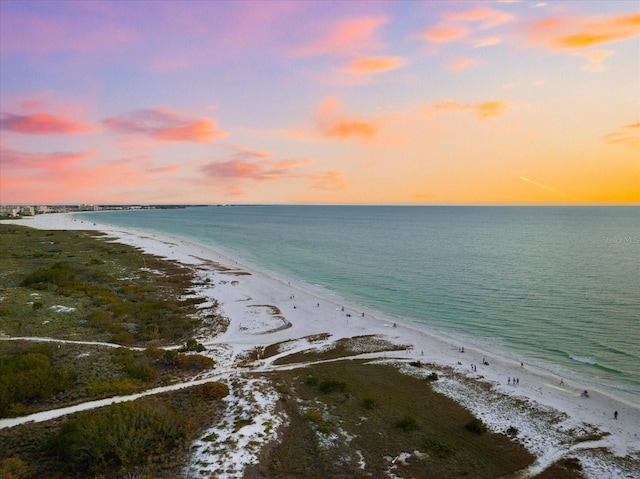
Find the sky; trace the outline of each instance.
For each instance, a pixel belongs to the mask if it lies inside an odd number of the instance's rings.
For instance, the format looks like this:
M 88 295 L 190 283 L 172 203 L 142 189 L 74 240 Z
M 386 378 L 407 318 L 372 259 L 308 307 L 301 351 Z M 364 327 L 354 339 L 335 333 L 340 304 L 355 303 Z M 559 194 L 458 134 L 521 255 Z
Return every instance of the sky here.
M 640 204 L 640 0 L 511 1 L 212 1 L 0 0 L 0 204 L 255 204 Z

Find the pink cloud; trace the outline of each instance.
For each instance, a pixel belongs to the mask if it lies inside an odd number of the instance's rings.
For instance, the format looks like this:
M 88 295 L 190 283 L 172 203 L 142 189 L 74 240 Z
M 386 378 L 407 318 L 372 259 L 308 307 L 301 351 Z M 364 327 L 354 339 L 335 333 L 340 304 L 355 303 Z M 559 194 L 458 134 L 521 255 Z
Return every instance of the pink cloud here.
M 356 59 L 349 64 L 348 71 L 355 73 L 375 73 L 399 68 L 406 64 L 403 58 L 395 56 L 387 56 L 385 57 L 363 57 Z
M 169 166 L 160 167 L 148 168 L 147 171 L 151 173 L 158 174 L 173 173 L 179 170 L 182 167 L 179 165 L 167 165 Z
M 497 37 L 492 37 L 476 41 L 473 46 L 473 48 L 484 48 L 489 46 L 493 46 L 501 43 L 501 39 Z
M 328 97 L 318 108 L 316 116 L 316 120 L 318 128 L 325 137 L 344 139 L 349 139 L 353 138 L 366 141 L 371 139 L 376 136 L 380 128 L 378 124 L 374 122 L 362 119 L 352 114 L 345 114 L 341 112 L 342 107 L 340 101 L 337 97 Z
M 447 69 L 454 70 L 464 70 L 478 65 L 482 63 L 481 61 L 477 59 L 464 58 L 461 58 L 450 61 L 447 65 Z
M 473 9 L 473 10 L 445 12 L 438 24 L 428 29 L 424 32 L 423 36 L 427 41 L 435 43 L 446 43 L 456 41 L 465 38 L 475 29 L 486 30 L 514 20 L 514 16 L 496 9 L 486 8 Z
M 640 35 L 640 15 L 636 14 L 603 17 L 561 17 L 546 18 L 533 24 L 529 32 L 530 43 L 543 46 L 553 50 L 566 50 L 587 48 L 598 44 L 615 42 L 631 38 Z
M 476 113 L 479 119 L 481 120 L 502 115 L 508 108 L 508 104 L 506 102 L 498 101 L 485 102 L 476 104 L 460 103 L 453 101 L 442 101 L 433 105 L 429 110 L 436 111 L 456 110 L 461 111 L 470 111 Z
M 79 98 L 64 92 L 49 90 L 39 90 L 28 94 L 12 95 L 6 95 L 2 97 L 2 103 L 3 111 L 14 116 L 21 116 L 38 121 L 37 115 L 41 115 L 43 122 L 71 123 L 76 125 L 76 129 L 80 125 L 90 131 L 95 129 L 85 120 L 88 110 L 92 109 L 91 101 L 86 98 Z
M 435 43 L 448 43 L 465 37 L 469 31 L 467 27 L 455 25 L 438 25 L 425 31 L 424 38 L 429 41 Z
M 0 151 L 0 158 L 4 168 L 14 170 L 48 170 L 50 171 L 68 167 L 84 160 L 97 156 L 97 152 L 93 151 L 76 153 L 66 152 L 42 153 L 29 153 L 11 149 L 2 148 Z
M 262 176 L 263 174 L 257 164 L 239 160 L 231 160 L 224 162 L 213 162 L 203 166 L 201 169 L 203 173 L 210 177 L 221 178 L 226 178 L 255 179 Z
M 331 171 L 321 174 L 315 174 L 309 175 L 309 179 L 311 180 L 312 184 L 312 188 L 320 190 L 342 190 L 346 188 L 347 184 L 343 177 L 342 173 L 337 171 Z
M 479 8 L 460 12 L 450 12 L 444 15 L 450 21 L 456 21 L 473 23 L 477 23 L 481 29 L 488 29 L 509 22 L 513 21 L 515 17 L 511 14 L 506 13 L 499 10 L 488 8 Z
M 640 147 L 640 122 L 624 126 L 613 132 L 603 136 L 602 139 L 607 143 L 613 145 L 623 145 L 634 148 Z
M 324 55 L 338 55 L 342 56 L 358 54 L 362 52 L 378 49 L 381 46 L 379 40 L 376 38 L 377 28 L 389 21 L 386 17 L 363 17 L 347 20 L 331 25 L 330 30 L 325 37 L 311 43 L 302 46 L 294 50 L 294 56 L 299 57 L 310 57 Z
M 240 148 L 237 151 L 230 155 L 230 159 L 223 161 L 213 161 L 201 166 L 200 171 L 205 174 L 208 178 L 215 179 L 227 179 L 261 181 L 273 181 L 296 176 L 295 169 L 303 165 L 308 164 L 314 160 L 306 159 L 272 160 L 267 153 L 256 151 L 251 151 Z
M 20 109 L 26 112 L 30 111 L 41 110 L 45 105 L 45 100 L 41 98 L 26 98 L 20 102 Z
M 302 159 L 300 160 L 280 160 L 275 163 L 276 168 L 283 170 L 285 170 L 293 168 L 307 164 L 313 163 L 313 160 L 309 159 Z
M 31 153 L 10 149 L 2 148 L 0 152 L 0 159 L 3 166 L 3 173 L 0 177 L 0 186 L 3 202 L 29 202 L 34 203 L 43 202 L 47 203 L 64 201 L 66 196 L 90 185 L 97 186 L 100 182 L 93 182 L 95 177 L 92 170 L 82 165 L 85 161 L 97 156 L 97 152 L 73 152 Z M 101 181 L 105 180 L 105 175 L 99 175 Z
M 156 108 L 130 112 L 116 117 L 108 118 L 102 121 L 107 127 L 119 133 L 146 136 L 158 141 L 211 143 L 218 138 L 226 136 L 226 132 L 219 130 L 215 122 L 207 118 L 195 119 L 187 119 L 177 113 L 166 109 Z
M 110 202 L 117 196 L 119 189 L 129 186 L 145 184 L 149 183 L 149 174 L 139 169 L 134 161 L 124 160 L 99 161 L 97 152 L 78 152 L 32 153 L 8 149 L 1 149 L 0 154 L 3 170 L 0 176 L 0 188 L 3 202 L 12 203 L 49 203 L 106 201 L 107 194 Z M 105 190 L 104 185 L 112 185 Z
M 68 135 L 87 132 L 92 130 L 89 126 L 58 116 L 42 112 L 29 115 L 18 115 L 7 113 L 0 121 L 0 129 L 26 134 L 39 135 Z

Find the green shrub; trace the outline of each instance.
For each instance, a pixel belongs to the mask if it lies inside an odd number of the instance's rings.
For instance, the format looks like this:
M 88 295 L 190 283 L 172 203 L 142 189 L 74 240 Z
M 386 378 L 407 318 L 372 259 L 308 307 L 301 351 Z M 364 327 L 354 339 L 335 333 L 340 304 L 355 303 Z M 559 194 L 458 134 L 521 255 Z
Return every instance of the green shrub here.
M 199 370 L 197 371 L 213 368 L 215 364 L 214 360 L 208 357 L 202 355 L 196 354 L 190 354 L 188 355 L 183 355 L 177 358 L 177 368 L 185 370 Z
M 144 463 L 153 455 L 161 453 L 174 445 L 176 441 L 186 436 L 187 423 L 183 417 L 157 400 L 147 399 L 127 403 L 115 404 L 104 410 L 82 414 L 75 419 L 68 420 L 57 435 L 52 438 L 49 449 L 64 461 L 88 470 L 93 474 L 98 474 L 104 471 L 115 470 L 133 463 Z
M 304 384 L 308 386 L 312 386 L 312 387 L 317 385 L 319 381 L 318 378 L 312 375 L 308 375 L 306 378 L 305 377 Z
M 456 451 L 455 447 L 450 444 L 443 442 L 437 440 L 432 438 L 428 438 L 423 441 L 423 448 L 433 455 L 439 458 L 446 458 L 454 455 Z
M 327 434 L 331 433 L 333 430 L 331 423 L 322 421 L 324 422 L 317 423 L 316 426 L 317 430 L 322 433 Z
M 0 459 L 0 477 L 4 479 L 26 479 L 32 476 L 32 469 L 25 462 L 20 459 L 15 457 Z
M 191 351 L 200 352 L 204 351 L 206 349 L 202 344 L 198 343 L 195 339 L 191 338 L 187 340 L 182 348 L 180 348 L 180 351 L 183 352 Z
M 406 414 L 404 417 L 399 420 L 394 424 L 395 428 L 400 429 L 406 432 L 419 429 L 419 425 L 415 418 Z
M 308 412 L 304 414 L 304 418 L 309 421 L 315 423 L 320 423 L 322 420 L 322 416 L 320 412 L 314 410 Z
M 487 427 L 482 420 L 478 418 L 474 418 L 463 427 L 471 432 L 480 435 L 487 431 Z
M 125 372 L 130 376 L 135 379 L 143 381 L 153 381 L 156 377 L 157 373 L 154 367 L 149 364 L 143 364 L 131 364 L 125 367 Z
M 53 265 L 49 268 L 42 268 L 35 271 L 28 275 L 23 281 L 21 285 L 26 287 L 30 287 L 38 289 L 46 289 L 49 285 L 66 286 L 73 285 L 77 277 L 77 273 L 74 267 L 71 263 L 64 262 L 60 262 Z
M 103 329 L 110 325 L 113 320 L 113 315 L 108 311 L 100 309 L 96 309 L 89 314 L 86 319 L 89 326 L 100 329 Z
M 121 331 L 116 333 L 112 336 L 111 341 L 113 343 L 127 346 L 131 346 L 135 343 L 135 339 L 133 335 L 126 331 Z
M 179 354 L 177 350 L 165 350 L 161 356 L 160 361 L 162 365 L 169 366 L 176 366 L 178 362 Z
M 433 372 L 429 374 L 426 379 L 429 381 L 437 381 L 438 379 L 439 378 L 437 373 L 435 372 Z
M 366 397 L 362 399 L 362 403 L 364 408 L 369 410 L 374 409 L 376 405 L 376 401 L 374 398 L 370 397 Z
M 347 383 L 342 381 L 332 380 L 325 380 L 320 382 L 318 386 L 318 390 L 323 393 L 327 394 L 335 392 L 345 392 L 347 388 Z
M 33 352 L 12 356 L 0 357 L 0 417 L 7 415 L 11 409 L 15 413 L 26 410 L 21 404 L 47 399 L 56 394 L 64 391 L 73 387 L 75 382 L 75 374 L 72 370 L 68 370 L 61 367 L 53 366 L 50 357 L 43 353 L 50 352 L 49 345 L 34 348 Z
M 85 390 L 89 397 L 96 398 L 101 398 L 113 396 L 119 396 L 132 394 L 138 390 L 137 385 L 129 378 L 117 378 L 106 381 L 96 381 L 88 383 L 85 387 Z
M 230 392 L 229 388 L 226 384 L 219 382 L 210 382 L 195 387 L 193 388 L 195 394 L 205 399 L 219 400 L 227 396 Z

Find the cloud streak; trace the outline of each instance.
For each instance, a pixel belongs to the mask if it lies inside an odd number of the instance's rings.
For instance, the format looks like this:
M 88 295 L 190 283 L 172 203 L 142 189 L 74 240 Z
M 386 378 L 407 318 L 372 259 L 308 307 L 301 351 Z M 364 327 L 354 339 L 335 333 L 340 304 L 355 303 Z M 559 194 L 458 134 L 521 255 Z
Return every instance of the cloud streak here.
M 317 110 L 316 119 L 317 127 L 325 138 L 334 138 L 346 140 L 351 139 L 356 139 L 362 141 L 367 141 L 371 140 L 378 134 L 380 127 L 377 123 L 360 118 L 353 114 L 343 113 L 341 103 L 338 97 L 332 96 L 323 101 Z
M 613 132 L 603 136 L 602 138 L 607 144 L 614 145 L 622 145 L 634 148 L 640 147 L 640 122 L 624 126 Z
M 216 123 L 208 118 L 194 119 L 188 119 L 177 113 L 164 108 L 154 108 L 129 112 L 119 116 L 105 119 L 102 123 L 108 128 L 116 132 L 128 135 L 142 135 L 163 142 L 183 142 L 212 143 L 218 138 L 226 136 L 226 132 L 219 130 Z
M 7 113 L 0 121 L 0 129 L 24 134 L 35 135 L 70 135 L 88 132 L 92 130 L 89 126 L 63 117 L 42 112 L 28 115 L 20 115 Z
M 530 31 L 530 39 L 531 43 L 544 46 L 552 50 L 571 50 L 588 48 L 599 44 L 616 42 L 632 38 L 640 35 L 640 14 L 628 14 L 595 19 L 584 17 L 552 17 L 543 19 L 534 23 Z
M 80 152 L 75 153 L 69 152 L 37 153 L 29 153 L 7 148 L 1 148 L 0 153 L 3 167 L 12 170 L 32 170 L 36 169 L 43 170 L 55 170 L 73 165 L 84 160 L 97 156 L 96 151 Z
M 427 29 L 423 34 L 423 38 L 428 41 L 434 43 L 447 43 L 457 41 L 465 38 L 473 31 L 490 29 L 514 20 L 514 16 L 496 9 L 488 8 L 478 8 L 470 10 L 445 12 L 442 16 L 439 23 L 434 26 Z M 494 37 L 490 39 L 479 42 L 481 46 L 487 46 L 499 43 L 499 39 Z
M 435 111 L 445 111 L 449 110 L 460 111 L 470 111 L 475 113 L 480 120 L 486 119 L 499 116 L 506 112 L 509 106 L 508 103 L 501 101 L 493 101 L 473 104 L 467 103 L 462 103 L 448 100 L 439 102 L 431 106 L 428 110 Z
M 330 171 L 323 174 L 313 174 L 308 177 L 312 182 L 312 188 L 315 189 L 324 191 L 343 190 L 347 188 L 347 183 L 344 179 L 342 173 L 338 171 Z
M 348 186 L 340 171 L 314 172 L 307 172 L 304 167 L 314 164 L 314 160 L 309 158 L 276 160 L 263 152 L 238 149 L 225 160 L 219 160 L 211 161 L 201 166 L 199 170 L 208 181 L 213 181 L 234 196 L 241 196 L 246 195 L 249 185 L 255 185 L 280 181 L 308 181 L 310 189 L 325 191 L 344 190 Z
M 385 57 L 362 57 L 355 60 L 350 63 L 347 69 L 349 72 L 356 73 L 376 73 L 396 69 L 404 66 L 406 62 L 401 57 L 393 56 L 387 56 Z
M 381 43 L 376 36 L 378 28 L 389 21 L 386 17 L 379 16 L 377 17 L 364 17 L 349 19 L 333 24 L 329 27 L 329 31 L 323 38 L 299 47 L 292 53 L 296 57 L 312 57 L 324 55 L 331 55 L 346 56 L 355 55 L 381 48 Z
M 460 58 L 450 61 L 445 67 L 450 70 L 464 70 L 478 65 L 482 63 L 479 59 L 466 58 Z
M 211 161 L 201 166 L 200 170 L 207 178 L 219 180 L 223 180 L 227 179 L 234 180 L 273 181 L 295 176 L 294 170 L 301 166 L 312 163 L 312 159 L 288 160 L 274 160 L 270 158 L 268 154 L 263 152 L 238 149 L 227 160 L 221 161 Z

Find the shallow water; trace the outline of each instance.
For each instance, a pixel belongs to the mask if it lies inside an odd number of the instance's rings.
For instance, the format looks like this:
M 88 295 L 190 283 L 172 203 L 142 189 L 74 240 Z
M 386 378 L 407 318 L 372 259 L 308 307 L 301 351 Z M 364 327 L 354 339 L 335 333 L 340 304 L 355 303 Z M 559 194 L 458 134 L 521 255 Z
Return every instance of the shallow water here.
M 355 303 L 527 363 L 640 402 L 640 207 L 518 207 L 372 206 L 237 206 L 88 213 L 82 216 L 93 221 L 149 229 L 187 237 L 222 249 L 270 271 L 323 287 Z

